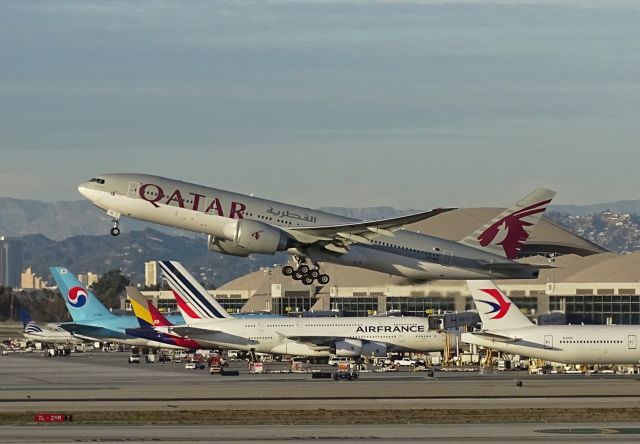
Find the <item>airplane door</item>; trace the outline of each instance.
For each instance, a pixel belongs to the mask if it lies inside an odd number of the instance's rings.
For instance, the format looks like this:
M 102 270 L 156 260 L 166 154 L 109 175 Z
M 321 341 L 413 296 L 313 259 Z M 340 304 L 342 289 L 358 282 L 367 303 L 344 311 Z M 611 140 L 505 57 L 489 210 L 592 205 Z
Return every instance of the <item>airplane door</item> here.
M 450 251 L 443 251 L 441 254 L 441 264 L 445 266 L 450 266 L 452 263 L 452 254 L 454 254 Z
M 128 193 L 127 192 L 128 197 L 137 198 L 138 196 L 138 192 L 140 184 L 141 183 L 135 182 L 129 182 Z
M 628 349 L 636 349 L 637 347 L 637 339 L 636 335 L 628 335 Z
M 544 347 L 545 349 L 549 349 L 553 348 L 553 339 L 552 335 L 545 335 L 544 338 Z

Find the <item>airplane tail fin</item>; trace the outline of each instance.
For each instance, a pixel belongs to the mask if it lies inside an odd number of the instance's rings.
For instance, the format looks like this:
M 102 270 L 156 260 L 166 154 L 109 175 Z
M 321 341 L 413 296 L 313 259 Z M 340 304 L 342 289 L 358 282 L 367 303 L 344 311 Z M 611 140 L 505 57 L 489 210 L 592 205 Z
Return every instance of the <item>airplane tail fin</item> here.
M 176 299 L 178 307 L 187 323 L 191 323 L 204 320 L 219 319 L 226 319 L 232 317 L 226 311 L 187 271 L 179 262 L 173 261 L 157 261 L 172 290 L 173 294 Z
M 519 252 L 537 224 L 556 193 L 554 191 L 542 188 L 538 188 L 492 220 L 460 241 L 461 243 L 499 255 L 511 260 L 516 259 Z
M 32 323 L 33 321 L 28 311 L 23 307 L 19 309 L 19 315 L 23 324 L 23 327 L 26 328 L 28 324 Z
M 163 315 L 158 310 L 153 303 L 145 298 L 136 287 L 130 286 L 126 286 L 127 296 L 128 297 L 135 315 L 137 318 L 141 328 L 165 327 L 172 326 L 172 323 Z
M 91 291 L 84 287 L 72 273 L 65 268 L 59 267 L 50 267 L 50 271 L 54 278 L 68 310 L 74 322 L 80 322 L 90 320 L 105 319 L 115 317 L 99 300 Z
M 484 280 L 468 280 L 467 284 L 481 319 L 484 330 L 496 330 L 525 327 L 534 325 L 510 300 L 492 281 Z

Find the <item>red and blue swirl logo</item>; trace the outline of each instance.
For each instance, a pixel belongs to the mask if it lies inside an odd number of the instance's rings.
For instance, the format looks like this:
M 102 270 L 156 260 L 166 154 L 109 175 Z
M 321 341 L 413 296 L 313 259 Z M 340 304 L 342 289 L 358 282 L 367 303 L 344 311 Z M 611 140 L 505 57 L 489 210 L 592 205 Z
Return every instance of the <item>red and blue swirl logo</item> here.
M 87 293 L 85 289 L 81 287 L 74 287 L 69 290 L 67 298 L 70 305 L 76 308 L 80 308 L 86 304 L 88 298 Z

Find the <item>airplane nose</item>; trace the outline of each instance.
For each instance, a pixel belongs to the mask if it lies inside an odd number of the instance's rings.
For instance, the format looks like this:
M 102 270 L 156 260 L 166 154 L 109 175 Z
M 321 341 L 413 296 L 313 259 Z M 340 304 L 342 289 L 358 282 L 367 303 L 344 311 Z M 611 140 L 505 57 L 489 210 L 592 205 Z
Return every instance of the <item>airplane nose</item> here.
M 84 182 L 78 186 L 78 190 L 82 195 L 96 205 L 102 197 L 104 193 L 92 187 L 92 184 Z

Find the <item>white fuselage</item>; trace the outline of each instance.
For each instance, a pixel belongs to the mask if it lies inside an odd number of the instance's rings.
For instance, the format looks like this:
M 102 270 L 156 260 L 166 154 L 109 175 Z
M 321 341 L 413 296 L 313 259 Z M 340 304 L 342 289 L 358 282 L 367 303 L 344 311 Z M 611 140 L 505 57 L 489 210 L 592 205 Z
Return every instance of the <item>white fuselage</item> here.
M 441 331 L 429 330 L 426 318 L 410 317 L 376 317 L 358 318 L 336 317 L 314 318 L 226 319 L 196 322 L 186 326 L 170 328 L 184 335 L 221 347 L 266 353 L 315 356 L 327 356 L 332 353 L 353 356 L 370 355 L 369 350 L 377 349 L 379 355 L 384 355 L 388 352 L 417 352 L 444 351 L 447 333 Z M 188 333 L 193 328 L 193 334 Z
M 231 220 L 248 219 L 285 229 L 289 228 L 346 224 L 354 220 L 319 211 L 155 176 L 136 174 L 110 174 L 101 176 L 105 183 L 88 182 L 79 187 L 81 193 L 99 207 L 107 211 L 115 217 L 124 216 L 223 238 Z M 349 246 L 348 251 L 338 254 L 318 246 L 306 246 L 303 252 L 292 248 L 289 253 L 307 255 L 314 261 L 359 267 L 414 279 L 478 279 L 486 277 L 499 278 L 531 278 L 537 275 L 537 271 L 523 264 L 521 268 L 488 270 L 487 264 L 515 264 L 507 259 L 457 242 L 400 229 L 393 237 L 379 236 L 369 244 L 355 243 Z
M 557 326 L 534 326 L 518 328 L 486 331 L 488 333 L 516 339 L 511 342 L 506 342 L 501 339 L 492 339 L 487 336 L 471 333 L 463 333 L 460 339 L 464 342 L 504 352 L 561 363 L 572 364 L 640 364 L 640 349 L 637 342 L 640 337 L 640 326 L 611 326 L 559 325 Z
M 78 344 L 82 342 L 82 340 L 74 336 L 67 331 L 59 327 L 55 326 L 41 327 L 35 324 L 29 324 L 22 333 L 25 338 L 34 341 L 52 344 Z

